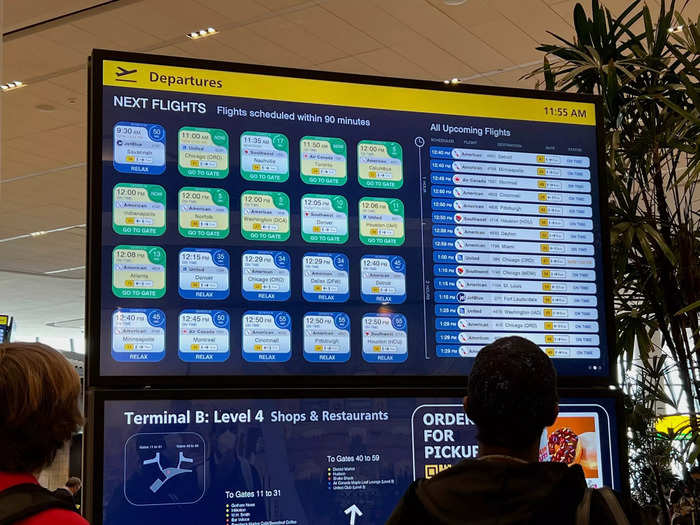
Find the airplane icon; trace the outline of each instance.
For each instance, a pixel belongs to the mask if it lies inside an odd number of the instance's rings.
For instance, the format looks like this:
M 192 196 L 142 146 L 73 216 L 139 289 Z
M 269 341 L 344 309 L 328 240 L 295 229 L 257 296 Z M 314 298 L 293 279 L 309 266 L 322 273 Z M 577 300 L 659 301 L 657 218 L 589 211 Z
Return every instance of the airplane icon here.
M 116 73 L 116 79 L 117 81 L 128 82 L 135 82 L 137 81 L 132 79 L 120 78 L 122 77 L 130 75 L 137 72 L 137 69 L 135 69 L 129 70 L 121 66 L 117 66 L 118 71 Z

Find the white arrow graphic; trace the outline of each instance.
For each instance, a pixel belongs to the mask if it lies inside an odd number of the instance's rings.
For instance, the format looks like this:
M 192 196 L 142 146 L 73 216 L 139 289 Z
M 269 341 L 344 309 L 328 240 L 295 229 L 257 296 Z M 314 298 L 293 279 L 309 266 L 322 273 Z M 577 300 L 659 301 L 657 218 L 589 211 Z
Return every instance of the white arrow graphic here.
M 354 504 L 343 511 L 346 515 L 350 514 L 350 525 L 355 525 L 356 517 L 358 516 L 362 516 L 363 514 L 359 508 Z

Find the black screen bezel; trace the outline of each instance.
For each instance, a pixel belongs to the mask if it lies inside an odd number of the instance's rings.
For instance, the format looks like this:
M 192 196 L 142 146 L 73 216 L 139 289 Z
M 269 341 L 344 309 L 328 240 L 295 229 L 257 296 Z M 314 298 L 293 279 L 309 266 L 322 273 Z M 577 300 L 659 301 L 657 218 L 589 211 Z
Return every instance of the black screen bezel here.
M 101 258 L 102 131 L 103 91 L 103 60 L 113 60 L 224 71 L 419 89 L 514 97 L 591 103 L 595 105 L 596 116 L 599 198 L 601 230 L 600 234 L 602 254 L 608 358 L 608 376 L 560 376 L 560 385 L 568 387 L 601 386 L 615 382 L 614 365 L 615 330 L 613 309 L 608 216 L 608 189 L 603 147 L 602 99 L 598 96 L 579 94 L 437 82 L 328 72 L 174 57 L 105 50 L 94 50 L 89 62 L 88 91 L 88 161 L 87 208 L 88 212 L 86 254 L 87 263 L 85 324 L 86 328 L 86 375 L 88 388 L 128 388 L 149 386 L 168 388 L 197 388 L 218 387 L 222 388 L 278 386 L 343 387 L 442 387 L 459 386 L 464 380 L 462 375 L 429 376 L 405 375 L 255 375 L 178 375 L 156 376 L 102 375 L 100 362 Z
M 306 388 L 290 389 L 281 387 L 262 389 L 231 389 L 223 391 L 214 389 L 194 390 L 109 390 L 93 391 L 88 393 L 86 410 L 88 425 L 85 431 L 91 435 L 84 453 L 83 478 L 93 480 L 92 487 L 86 487 L 84 504 L 88 521 L 94 525 L 102 525 L 103 510 L 104 410 L 105 401 L 152 400 L 232 399 L 360 398 L 365 397 L 428 397 L 458 400 L 464 396 L 466 388 L 371 388 L 337 389 Z M 614 399 L 616 412 L 616 426 L 610 430 L 618 433 L 618 453 L 620 473 L 620 492 L 627 497 L 630 493 L 629 480 L 628 449 L 622 391 L 607 389 L 559 389 L 559 398 Z

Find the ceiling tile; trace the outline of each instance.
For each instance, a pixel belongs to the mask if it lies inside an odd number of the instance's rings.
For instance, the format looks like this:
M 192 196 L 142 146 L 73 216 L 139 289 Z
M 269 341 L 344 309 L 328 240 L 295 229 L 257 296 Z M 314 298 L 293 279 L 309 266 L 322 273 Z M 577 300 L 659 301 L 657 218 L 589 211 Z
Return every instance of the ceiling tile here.
M 1 184 L 0 203 L 0 239 L 42 230 L 46 230 L 85 223 L 85 168 L 74 168 L 67 170 L 59 171 L 39 176 L 26 178 Z M 45 191 L 48 187 L 52 191 Z
M 26 82 L 34 78 L 48 74 L 54 71 L 85 63 L 87 55 L 83 53 L 61 46 L 42 38 L 39 33 L 12 39 L 3 43 L 4 69 L 2 73 L 2 81 L 21 80 Z
M 541 42 L 545 39 L 549 38 L 548 31 L 561 35 L 565 37 L 570 37 L 573 33 L 573 25 L 570 21 L 570 18 L 563 18 L 555 11 L 551 9 L 540 0 L 518 0 L 518 2 L 510 2 L 506 5 L 496 1 L 493 6 L 500 11 L 502 15 L 506 18 L 513 24 L 532 37 L 536 42 Z
M 579 0 L 560 0 L 555 3 L 551 3 L 550 8 L 558 14 L 562 18 L 567 21 L 573 20 L 573 11 L 576 4 L 581 2 Z M 614 12 L 613 8 L 608 5 L 612 12 Z
M 123 8 L 118 8 L 97 15 L 83 18 L 72 22 L 72 26 L 96 37 L 97 47 L 101 48 L 133 51 L 157 44 L 160 40 L 150 33 L 134 28 L 127 20 L 120 18 Z
M 314 69 L 335 72 L 373 75 L 378 75 L 379 71 L 373 68 L 369 65 L 361 61 L 355 57 L 347 57 L 314 66 Z
M 99 42 L 99 38 L 93 33 L 84 31 L 76 25 L 67 23 L 42 29 L 38 34 L 42 39 L 49 42 L 54 46 L 61 46 L 76 52 L 87 59 L 86 51 L 94 48 L 107 47 Z M 92 18 L 100 18 L 98 17 L 89 17 Z
M 474 24 L 488 23 L 499 20 L 503 17 L 500 14 L 494 7 L 492 0 L 469 0 L 463 4 L 458 6 L 449 6 L 444 3 L 444 0 L 429 0 L 430 4 L 458 23 L 464 28 L 469 29 Z
M 434 79 L 434 75 L 390 49 L 386 48 L 358 55 L 356 58 L 366 64 L 378 71 L 381 71 L 384 76 L 425 79 Z
M 686 4 L 685 8 L 680 11 L 682 15 L 687 22 L 691 20 L 696 21 L 700 18 L 700 3 L 696 1 L 691 0 Z
M 490 69 L 512 65 L 513 63 L 500 53 L 482 41 L 443 12 L 432 5 L 421 0 L 383 0 L 377 4 L 440 48 L 433 57 L 433 61 L 437 63 L 442 62 L 447 56 L 454 56 L 476 71 L 485 71 L 485 64 L 489 64 Z
M 36 111 L 32 112 L 29 108 L 21 106 L 11 106 L 5 103 L 3 106 L 2 119 L 3 133 L 2 140 L 6 140 L 27 135 L 31 136 L 43 130 L 56 128 L 65 125 L 65 122 L 58 121 L 45 115 L 40 114 Z
M 165 46 L 159 47 L 150 51 L 151 53 L 156 54 L 168 56 L 184 57 L 188 57 L 188 54 L 182 49 L 178 46 L 174 45 L 169 45 Z
M 27 157 L 26 155 L 20 152 L 13 154 L 9 153 L 7 147 L 3 146 L 2 156 L 2 161 L 0 165 L 0 201 L 2 201 L 2 196 L 3 190 L 2 181 L 3 181 L 24 175 L 32 171 L 32 167 L 25 162 Z
M 55 0 L 37 0 L 25 1 L 10 0 L 3 3 L 4 17 L 3 32 L 11 31 L 87 8 L 103 3 L 104 0 L 61 0 L 60 2 Z
M 37 171 L 49 169 L 57 165 L 60 161 L 53 152 L 41 149 L 42 143 L 47 141 L 35 140 L 40 136 L 47 137 L 47 132 L 42 132 L 30 138 L 21 137 L 5 141 L 4 150 L 4 154 L 13 159 L 31 166 L 32 171 Z
M 470 28 L 471 32 L 492 48 L 508 58 L 511 63 L 518 64 L 536 59 L 539 54 L 536 50 L 538 42 L 529 35 L 520 29 L 504 17 L 499 20 L 495 20 L 481 24 L 476 24 Z
M 407 59 L 418 64 L 424 69 L 432 74 L 432 79 L 437 80 L 442 80 L 446 78 L 459 77 L 470 75 L 475 73 L 475 71 L 453 56 L 449 54 L 429 40 L 420 35 L 415 34 L 401 44 L 392 46 L 392 49 L 403 56 Z
M 119 18 L 121 22 L 131 28 L 142 31 L 163 40 L 169 40 L 192 31 L 218 24 L 222 25 L 232 22 L 229 18 L 222 14 L 192 0 L 179 0 L 174 7 L 172 0 L 148 0 L 126 5 L 114 12 L 113 16 Z
M 288 20 L 284 17 L 274 17 L 269 19 L 253 23 L 246 27 L 260 37 L 269 40 L 307 60 L 312 65 L 344 57 L 345 53 L 333 45 L 319 38 L 304 28 Z
M 56 76 L 52 76 L 49 82 L 53 85 L 57 85 L 75 93 L 85 95 L 87 91 L 87 68 L 84 68 L 77 71 Z M 85 105 L 85 100 L 81 99 L 81 104 Z
M 86 102 L 84 98 L 81 94 L 64 87 L 60 84 L 56 84 L 52 81 L 42 81 L 35 83 L 29 84 L 24 91 L 16 93 L 26 99 L 27 105 L 34 104 L 33 111 L 42 111 L 36 108 L 36 105 L 51 105 L 55 109 L 45 112 L 47 115 L 57 119 L 56 115 L 66 115 L 60 120 L 66 120 L 72 123 L 76 118 L 82 120 L 86 114 Z
M 364 52 L 379 48 L 381 44 L 376 40 L 320 6 L 316 6 L 291 13 L 286 17 L 300 26 L 307 32 L 340 49 L 346 54 L 350 55 Z
M 258 0 L 258 3 L 263 6 L 272 11 L 279 11 L 284 9 L 288 9 L 293 7 L 297 7 L 301 5 L 308 5 L 317 2 L 311 2 L 307 0 Z
M 20 90 L 3 95 L 3 120 L 8 112 L 15 115 L 19 112 L 25 117 L 40 117 L 48 119 L 47 126 L 42 126 L 38 129 L 45 129 L 56 127 L 55 122 L 64 123 L 73 123 L 81 118 L 82 104 L 69 104 L 64 101 L 60 102 L 52 98 L 53 96 L 50 92 L 51 84 L 41 82 L 34 84 L 30 83 Z M 55 106 L 53 111 L 40 111 L 36 106 L 49 103 Z M 13 129 L 20 123 L 15 120 L 10 120 Z
M 365 1 L 328 0 L 323 3 L 323 7 L 345 21 L 374 39 L 387 46 L 396 45 L 406 40 L 406 36 L 413 33 L 407 26 L 374 4 L 369 4 Z
M 221 33 L 217 37 L 222 39 L 228 46 L 243 54 L 250 56 L 250 62 L 271 65 L 282 65 L 290 67 L 306 67 L 311 65 L 308 59 L 302 57 L 284 47 L 277 44 L 259 35 L 247 27 L 239 27 Z
M 68 111 L 72 112 L 72 117 L 75 118 L 76 114 L 80 115 L 81 125 L 86 122 L 85 118 L 87 115 L 87 106 L 85 98 L 82 94 L 75 91 L 55 82 L 51 79 L 36 85 L 39 89 L 37 96 L 48 103 L 54 106 L 61 111 Z M 84 78 L 80 80 L 85 80 L 85 76 Z
M 220 34 L 212 37 L 200 40 L 190 40 L 185 38 L 177 47 L 182 50 L 189 57 L 234 62 L 247 62 L 251 60 L 249 56 L 225 44 Z
M 0 243 L 0 254 L 8 249 L 12 249 L 12 257 L 0 257 L 0 271 L 12 271 L 34 273 L 42 273 L 46 271 L 83 265 L 85 258 L 85 245 L 84 236 L 80 237 L 63 232 L 50 234 L 44 237 L 15 240 L 7 243 Z M 58 209 L 45 208 L 34 209 L 40 213 L 52 214 L 61 213 Z M 46 254 L 52 254 L 48 258 Z
M 237 0 L 233 2 L 230 0 L 195 0 L 195 2 L 219 13 L 227 19 L 237 25 L 240 25 L 270 14 L 271 12 L 265 3 L 254 0 Z
M 489 75 L 488 80 L 494 85 L 505 87 L 521 88 L 530 89 L 534 89 L 536 84 L 537 78 L 524 79 L 520 79 L 529 71 L 529 67 L 523 69 L 516 70 L 490 75 Z M 474 81 L 478 83 L 478 78 Z
M 67 165 L 86 161 L 86 133 L 85 128 L 78 125 L 72 125 L 41 132 L 34 136 L 15 138 L 6 142 L 7 148 L 12 148 L 27 155 L 47 158 L 53 160 L 55 165 Z

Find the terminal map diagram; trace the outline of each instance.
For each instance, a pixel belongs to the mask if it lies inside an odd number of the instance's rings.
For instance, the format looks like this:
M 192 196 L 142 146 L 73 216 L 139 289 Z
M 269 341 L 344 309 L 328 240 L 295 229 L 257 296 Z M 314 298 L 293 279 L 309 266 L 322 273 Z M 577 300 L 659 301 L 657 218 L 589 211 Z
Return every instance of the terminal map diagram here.
M 179 451 L 178 467 L 172 467 L 164 468 L 161 464 L 160 452 L 156 452 L 154 458 L 143 461 L 143 465 L 156 464 L 166 479 L 157 478 L 149 487 L 152 492 L 155 493 L 169 480 L 178 475 L 192 472 L 192 470 L 182 468 L 182 463 L 194 463 L 192 458 L 185 457 L 182 451 Z

